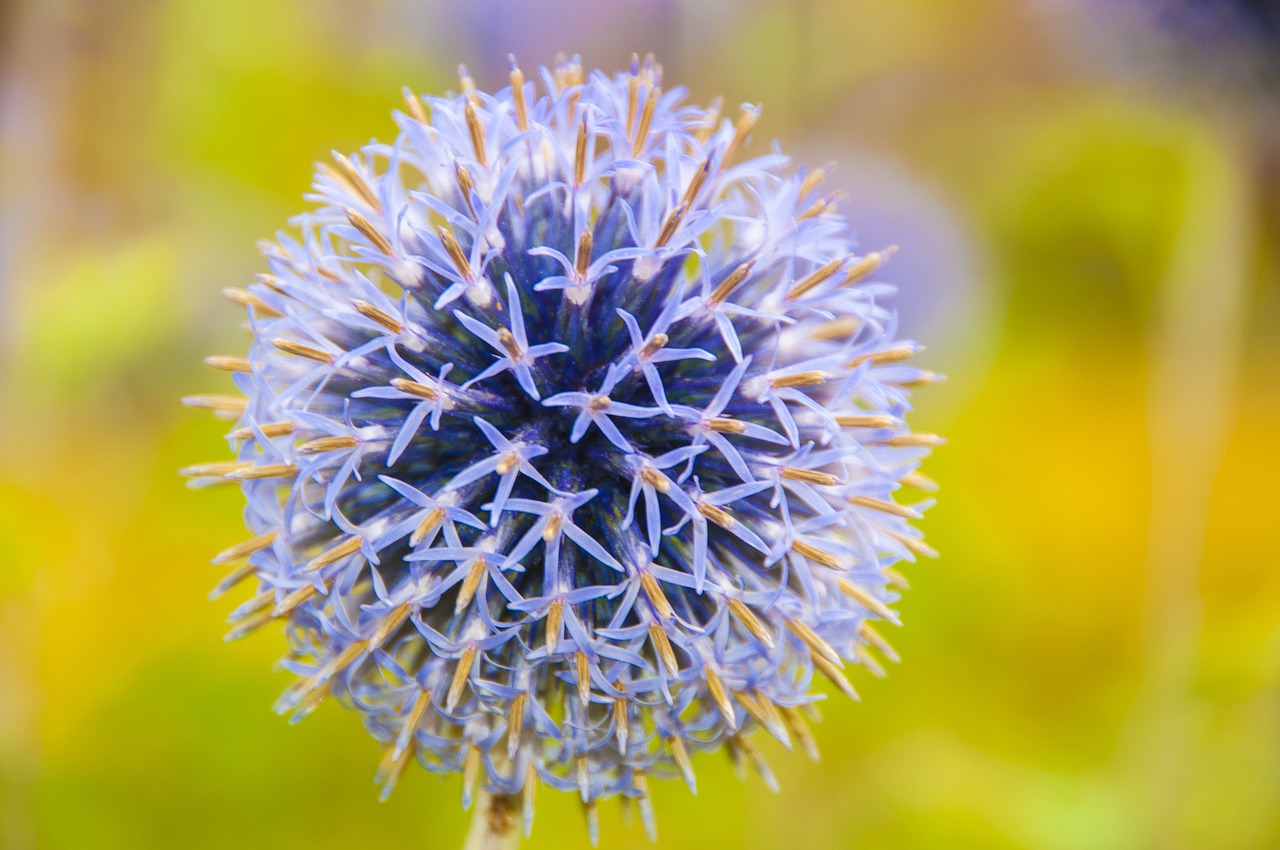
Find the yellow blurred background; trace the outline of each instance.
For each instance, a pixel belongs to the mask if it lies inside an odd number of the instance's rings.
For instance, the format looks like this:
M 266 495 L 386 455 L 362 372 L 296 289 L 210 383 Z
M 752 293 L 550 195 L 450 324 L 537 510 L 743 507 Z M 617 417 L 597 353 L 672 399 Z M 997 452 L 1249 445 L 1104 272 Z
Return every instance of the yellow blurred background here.
M 923 527 L 943 558 L 913 567 L 895 643 L 905 659 L 886 680 L 858 680 L 865 702 L 824 705 L 819 764 L 764 742 L 783 791 L 735 778 L 726 758 L 700 756 L 698 797 L 673 784 L 655 789 L 662 848 L 1280 848 L 1280 501 L 1270 486 L 1280 479 L 1280 117 L 1276 25 L 1263 4 L 1166 0 L 789 0 L 472 0 L 284 0 L 21 0 L 0 5 L 0 848 L 458 847 L 466 827 L 457 782 L 412 771 L 388 803 L 379 805 L 370 777 L 381 753 L 353 716 L 331 704 L 295 728 L 269 711 L 288 677 L 272 668 L 284 645 L 276 632 L 224 646 L 222 618 L 236 602 L 204 599 L 217 577 L 208 556 L 243 536 L 237 491 L 185 491 L 177 467 L 223 457 L 222 424 L 176 404 L 181 394 L 229 389 L 199 358 L 243 349 L 236 310 L 218 295 L 264 269 L 254 244 L 301 210 L 313 161 L 391 133 L 401 85 L 437 92 L 456 87 L 455 64 L 466 61 L 482 87 L 501 87 L 508 50 L 530 68 L 564 49 L 611 70 L 650 50 L 695 99 L 764 104 L 752 151 L 777 141 L 803 161 L 841 163 L 835 178 L 863 247 L 903 246 L 885 276 L 900 284 L 904 326 L 930 348 L 922 362 L 952 379 L 920 394 L 913 424 L 951 439 L 924 468 L 944 486 Z M 587 847 L 576 801 L 544 790 L 530 848 Z M 602 847 L 647 847 L 643 831 L 606 806 Z

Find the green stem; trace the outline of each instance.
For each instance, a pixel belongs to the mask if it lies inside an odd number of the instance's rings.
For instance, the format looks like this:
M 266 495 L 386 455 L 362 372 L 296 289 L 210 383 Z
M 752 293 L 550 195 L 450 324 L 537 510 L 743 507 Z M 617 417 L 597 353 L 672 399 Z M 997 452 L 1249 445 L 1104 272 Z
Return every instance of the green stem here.
M 517 795 L 493 794 L 481 791 L 476 801 L 472 822 L 462 850 L 514 850 L 520 842 L 520 821 L 521 801 Z

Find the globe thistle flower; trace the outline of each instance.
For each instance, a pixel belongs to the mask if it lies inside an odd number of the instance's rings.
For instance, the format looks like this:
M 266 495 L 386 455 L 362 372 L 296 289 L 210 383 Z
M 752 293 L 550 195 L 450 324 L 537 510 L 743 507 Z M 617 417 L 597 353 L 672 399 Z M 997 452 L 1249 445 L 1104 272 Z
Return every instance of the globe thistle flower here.
M 817 170 L 792 169 L 784 155 L 741 156 L 760 111 L 748 104 L 733 121 L 686 102 L 650 62 L 613 76 L 585 72 L 575 59 L 541 71 L 542 93 L 512 64 L 509 87 L 486 95 L 463 72 L 463 93 L 441 98 L 407 94 L 396 139 L 319 166 L 310 198 L 316 206 L 263 250 L 270 270 L 228 296 L 248 309 L 249 357 L 210 357 L 210 365 L 232 372 L 242 396 L 186 398 L 233 421 L 234 461 L 188 468 L 194 483 L 239 482 L 252 537 L 213 559 L 238 565 L 214 593 L 252 578 L 259 592 L 232 613 L 234 639 L 279 619 L 289 637 L 284 666 L 298 676 L 276 707 L 300 720 L 330 695 L 356 711 L 387 753 L 376 775 L 387 794 L 411 758 L 430 771 L 462 774 L 465 804 L 479 787 L 508 812 L 523 799 L 527 828 L 538 783 L 580 795 L 594 839 L 596 802 L 613 795 L 637 802 L 652 832 L 648 777 L 681 777 L 694 789 L 694 753 L 724 748 L 774 782 L 754 743 L 755 730 L 815 752 L 807 725 L 822 677 L 856 700 L 845 671 L 853 664 L 881 674 L 874 653 L 894 658 L 877 625 L 899 622 L 890 606 L 906 583 L 894 565 L 933 553 L 909 524 L 926 505 L 898 502 L 899 488 L 932 489 L 916 468 L 938 438 L 907 429 L 908 389 L 937 377 L 905 362 L 919 347 L 896 336 L 890 288 L 873 277 L 892 249 L 857 254 Z

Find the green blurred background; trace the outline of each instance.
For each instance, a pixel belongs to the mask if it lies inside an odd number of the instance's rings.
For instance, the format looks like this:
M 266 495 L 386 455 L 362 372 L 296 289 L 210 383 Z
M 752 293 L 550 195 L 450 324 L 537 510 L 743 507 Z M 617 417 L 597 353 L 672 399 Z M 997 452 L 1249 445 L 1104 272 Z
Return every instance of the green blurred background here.
M 467 61 L 482 86 L 500 87 L 509 49 L 529 68 L 564 48 L 609 69 L 651 49 L 695 98 L 764 103 L 753 152 L 777 139 L 801 160 L 842 163 L 834 178 L 865 248 L 902 245 L 885 276 L 900 283 L 905 326 L 931 348 L 922 362 L 952 379 L 919 395 L 914 425 L 951 438 L 925 467 L 944 487 L 924 526 L 944 557 L 910 568 L 903 629 L 891 635 L 905 660 L 886 680 L 858 680 L 865 702 L 825 705 L 818 765 L 764 743 L 783 788 L 776 796 L 716 755 L 697 758 L 699 796 L 671 783 L 655 790 L 662 848 L 1280 848 L 1280 589 L 1275 482 L 1280 479 L 1280 145 L 1275 28 L 1264 7 L 1165 0 L 895 2 L 710 0 L 342 3 L 337 0 L 32 1 L 0 4 L 0 840 L 3 848 L 459 847 L 466 826 L 457 783 L 413 770 L 385 805 L 369 780 L 381 753 L 352 716 L 331 704 L 295 728 L 269 711 L 288 677 L 272 669 L 283 643 L 273 631 L 230 647 L 219 640 L 233 599 L 209 604 L 210 554 L 243 537 L 235 490 L 185 491 L 174 469 L 224 455 L 221 424 L 176 404 L 180 394 L 229 388 L 199 358 L 243 349 L 236 310 L 218 296 L 263 268 L 254 244 L 300 210 L 314 160 L 391 133 L 401 85 L 432 93 L 456 87 L 455 63 Z M 530 848 L 586 847 L 576 801 L 544 790 Z M 642 831 L 606 806 L 602 847 L 647 847 Z

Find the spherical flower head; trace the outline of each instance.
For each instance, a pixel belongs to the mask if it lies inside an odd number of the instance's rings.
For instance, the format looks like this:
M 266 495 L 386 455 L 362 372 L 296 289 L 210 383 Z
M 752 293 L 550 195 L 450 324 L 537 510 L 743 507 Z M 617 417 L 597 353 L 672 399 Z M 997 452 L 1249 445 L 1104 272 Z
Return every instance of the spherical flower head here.
M 905 362 L 918 346 L 895 336 L 895 315 L 874 275 L 890 250 L 857 254 L 817 170 L 793 169 L 784 155 L 742 156 L 760 111 L 747 105 L 734 120 L 687 103 L 651 63 L 609 77 L 563 61 L 530 83 L 513 64 L 509 87 L 486 95 L 464 75 L 461 95 L 407 97 L 396 139 L 319 167 L 310 199 L 317 205 L 264 250 L 270 271 L 229 297 L 246 307 L 254 340 L 247 358 L 212 357 L 209 364 L 231 372 L 244 398 L 200 396 L 187 399 L 237 421 L 230 437 L 237 460 L 189 468 L 195 482 L 240 481 L 252 538 L 214 559 L 242 562 L 217 591 L 252 577 L 260 591 L 232 614 L 234 638 L 281 619 L 290 641 L 284 665 L 299 677 L 277 706 L 300 719 L 330 695 L 356 710 L 387 752 L 377 776 L 388 791 L 413 757 L 429 770 L 464 775 L 464 791 L 531 797 L 539 782 L 579 795 L 588 811 L 611 794 L 637 798 L 648 821 L 648 776 L 680 776 L 694 786 L 693 753 L 724 747 L 769 775 L 752 738 L 756 729 L 814 752 L 807 724 L 822 676 L 855 697 L 843 670 L 852 664 L 880 672 L 873 650 L 892 659 L 875 621 L 898 622 L 890 606 L 904 581 L 893 565 L 931 552 L 908 522 L 923 506 L 898 501 L 898 488 L 930 489 L 916 468 L 937 438 L 907 430 L 908 389 L 936 377 Z

